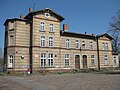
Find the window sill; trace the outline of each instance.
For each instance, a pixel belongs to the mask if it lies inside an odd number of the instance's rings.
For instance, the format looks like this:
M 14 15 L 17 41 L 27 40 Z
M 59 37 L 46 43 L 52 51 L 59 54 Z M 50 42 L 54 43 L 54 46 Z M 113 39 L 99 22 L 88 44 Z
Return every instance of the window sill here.
M 41 32 L 45 32 L 45 29 L 44 31 L 38 30 Z
M 51 33 L 55 33 L 53 32 L 48 32 Z

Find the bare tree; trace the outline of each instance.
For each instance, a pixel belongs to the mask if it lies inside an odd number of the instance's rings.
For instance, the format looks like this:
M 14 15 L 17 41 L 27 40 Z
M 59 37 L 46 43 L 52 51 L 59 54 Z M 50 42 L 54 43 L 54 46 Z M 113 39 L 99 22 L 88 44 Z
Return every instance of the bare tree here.
M 112 41 L 112 47 L 114 52 L 120 52 L 120 8 L 114 17 L 113 16 L 111 21 L 110 24 L 110 29 L 108 31 L 109 35 L 110 33 L 111 35 L 114 39 Z

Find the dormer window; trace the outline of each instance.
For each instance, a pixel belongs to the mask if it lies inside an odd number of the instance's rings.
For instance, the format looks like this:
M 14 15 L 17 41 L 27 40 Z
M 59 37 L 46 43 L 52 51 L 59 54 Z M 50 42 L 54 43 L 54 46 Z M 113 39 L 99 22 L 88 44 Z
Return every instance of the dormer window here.
M 45 26 L 44 22 L 41 22 L 40 25 L 40 31 L 45 31 Z

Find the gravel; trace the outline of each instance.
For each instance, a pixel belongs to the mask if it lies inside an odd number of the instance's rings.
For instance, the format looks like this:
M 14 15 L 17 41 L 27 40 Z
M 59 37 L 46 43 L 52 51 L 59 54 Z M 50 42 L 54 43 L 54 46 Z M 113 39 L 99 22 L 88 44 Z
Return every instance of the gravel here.
M 77 73 L 75 74 L 64 74 L 60 75 L 56 74 L 50 75 L 43 75 L 45 76 L 40 75 L 24 76 L 0 76 L 0 90 L 120 90 L 120 74 L 113 74 L 97 73 Z

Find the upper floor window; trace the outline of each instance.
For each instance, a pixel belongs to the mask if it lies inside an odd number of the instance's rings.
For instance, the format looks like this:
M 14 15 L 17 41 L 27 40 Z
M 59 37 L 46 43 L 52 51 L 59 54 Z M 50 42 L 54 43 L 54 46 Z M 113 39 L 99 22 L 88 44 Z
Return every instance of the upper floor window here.
M 54 29 L 53 24 L 50 24 L 50 32 L 54 32 Z
M 108 65 L 108 61 L 107 56 L 106 54 L 104 57 L 104 65 Z
M 75 42 L 75 48 L 78 49 L 79 47 L 79 43 L 77 39 Z
M 53 37 L 49 37 L 49 47 L 52 47 L 54 43 Z
M 69 66 L 69 54 L 65 54 L 65 66 Z
M 40 25 L 40 31 L 45 31 L 45 26 L 44 22 L 41 22 Z
M 82 41 L 82 49 L 85 49 L 85 41 Z
M 95 64 L 94 55 L 91 55 L 91 66 L 94 66 Z
M 105 50 L 105 43 L 103 41 L 102 46 L 103 50 Z
M 108 50 L 108 43 L 106 43 L 105 48 L 106 46 L 106 50 Z
M 90 45 L 90 50 L 93 50 L 93 42 L 91 40 Z
M 41 67 L 45 67 L 46 65 L 46 53 L 41 53 Z
M 45 36 L 41 36 L 41 46 L 45 46 Z
M 51 53 L 49 54 L 48 55 L 48 66 L 53 66 L 53 54 Z
M 70 44 L 69 39 L 66 39 L 66 48 L 70 48 Z
M 9 39 L 9 43 L 10 47 L 12 45 L 14 45 L 14 36 L 12 35 L 8 38 L 11 38 Z
M 9 30 L 12 29 L 14 29 L 14 22 L 10 22 L 9 25 Z

